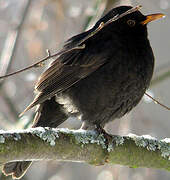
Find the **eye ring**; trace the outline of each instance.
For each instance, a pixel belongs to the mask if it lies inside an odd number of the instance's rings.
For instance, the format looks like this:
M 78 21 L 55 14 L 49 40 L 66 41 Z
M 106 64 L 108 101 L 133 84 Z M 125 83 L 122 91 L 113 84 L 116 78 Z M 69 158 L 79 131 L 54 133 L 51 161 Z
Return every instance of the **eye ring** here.
M 127 23 L 130 27 L 134 27 L 136 23 L 136 21 L 134 20 L 128 20 Z

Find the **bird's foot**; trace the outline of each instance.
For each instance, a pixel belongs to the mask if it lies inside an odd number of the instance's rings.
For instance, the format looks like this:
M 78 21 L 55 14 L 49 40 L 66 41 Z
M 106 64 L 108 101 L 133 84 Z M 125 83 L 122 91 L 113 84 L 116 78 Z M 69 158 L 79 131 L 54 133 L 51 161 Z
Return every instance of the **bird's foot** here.
M 95 132 L 96 130 L 99 135 L 103 135 L 104 139 L 105 139 L 106 149 L 109 150 L 110 145 L 114 144 L 113 143 L 113 139 L 112 135 L 108 134 L 100 125 L 96 125 Z

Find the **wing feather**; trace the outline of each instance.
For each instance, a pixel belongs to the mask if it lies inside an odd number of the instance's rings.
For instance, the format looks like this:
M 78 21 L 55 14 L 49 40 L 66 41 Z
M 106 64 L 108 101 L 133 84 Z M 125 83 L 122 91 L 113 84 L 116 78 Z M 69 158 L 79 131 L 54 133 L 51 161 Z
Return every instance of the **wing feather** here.
M 36 91 L 38 92 L 32 103 L 27 107 L 21 115 L 28 110 L 33 107 L 39 104 L 52 97 L 56 94 L 60 92 L 62 92 L 69 88 L 82 79 L 86 77 L 96 70 L 106 62 L 105 56 L 102 58 L 101 54 L 95 51 L 96 53 L 95 55 L 94 52 L 92 48 L 88 47 L 91 43 L 89 39 L 84 42 L 84 43 L 88 45 L 83 49 L 76 49 L 70 52 L 66 53 L 62 55 L 57 59 L 51 63 L 50 67 L 41 75 L 38 81 L 35 86 Z M 72 38 L 68 41 L 66 43 L 64 47 L 64 49 L 68 48 L 72 45 L 77 43 L 89 33 L 85 32 Z M 102 55 L 104 55 L 103 52 Z

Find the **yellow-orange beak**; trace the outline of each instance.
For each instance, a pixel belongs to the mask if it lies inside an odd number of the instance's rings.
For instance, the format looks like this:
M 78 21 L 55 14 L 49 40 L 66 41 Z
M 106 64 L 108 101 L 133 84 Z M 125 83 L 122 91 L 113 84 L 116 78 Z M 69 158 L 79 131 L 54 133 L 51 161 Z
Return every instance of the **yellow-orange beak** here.
M 146 20 L 142 21 L 141 24 L 143 25 L 147 24 L 152 21 L 162 18 L 166 17 L 165 16 L 164 14 L 160 13 L 158 14 L 154 14 L 148 15 L 146 16 Z

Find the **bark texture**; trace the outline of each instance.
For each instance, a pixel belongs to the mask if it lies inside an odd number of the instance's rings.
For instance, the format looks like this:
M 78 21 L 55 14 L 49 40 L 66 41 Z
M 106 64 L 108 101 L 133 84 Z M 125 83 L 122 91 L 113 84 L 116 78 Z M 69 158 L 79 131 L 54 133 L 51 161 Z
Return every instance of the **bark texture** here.
M 124 165 L 135 168 L 140 167 L 155 168 L 162 169 L 170 171 L 170 139 L 158 140 L 152 137 L 148 136 L 137 136 L 133 134 L 130 134 L 126 136 L 121 136 L 113 135 L 109 138 L 109 142 L 105 139 L 105 135 L 97 133 L 93 131 L 74 130 L 62 129 L 54 129 L 48 128 L 34 128 L 25 130 L 7 131 L 0 131 L 0 165 L 10 161 L 21 160 L 29 161 L 28 160 L 34 161 L 45 160 L 76 161 L 89 163 L 95 165 L 102 165 L 107 163 L 112 164 L 119 164 Z

